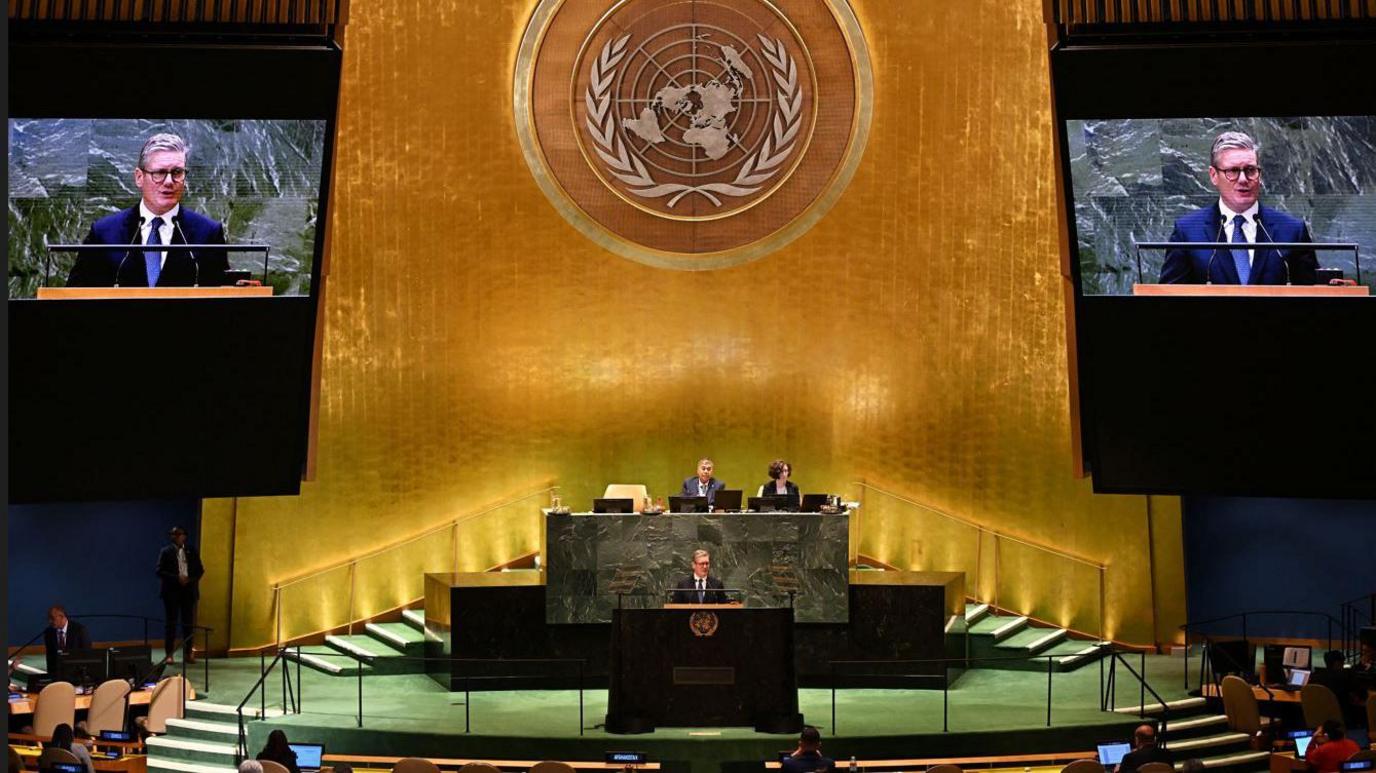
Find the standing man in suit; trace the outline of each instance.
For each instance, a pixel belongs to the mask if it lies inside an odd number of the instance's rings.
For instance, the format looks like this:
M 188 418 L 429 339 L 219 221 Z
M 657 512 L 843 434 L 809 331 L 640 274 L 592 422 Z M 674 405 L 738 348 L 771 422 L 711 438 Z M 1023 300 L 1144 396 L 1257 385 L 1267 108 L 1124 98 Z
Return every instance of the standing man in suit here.
M 111 287 L 149 287 L 218 286 L 223 284 L 228 267 L 227 254 L 221 250 L 195 250 L 169 251 L 153 249 L 136 250 L 132 247 L 174 244 L 226 244 L 224 228 L 219 222 L 180 206 L 180 200 L 185 192 L 188 147 L 183 139 L 173 134 L 154 134 L 144 144 L 133 174 L 135 185 L 141 192 L 141 200 L 137 205 L 94 222 L 84 244 L 116 245 L 117 249 L 81 252 L 68 276 L 67 286 Z
M 706 496 L 709 508 L 713 506 L 716 492 L 725 488 L 725 483 L 713 477 L 714 467 L 713 461 L 707 457 L 698 461 L 697 474 L 686 479 L 683 484 L 680 496 L 689 497 Z
M 692 559 L 693 574 L 680 580 L 675 587 L 675 592 L 673 596 L 674 603 L 685 604 L 724 604 L 729 602 L 724 590 L 725 587 L 721 580 L 710 575 L 711 560 L 708 551 L 699 549 L 694 552 Z
M 1170 242 L 1229 242 L 1239 245 L 1233 249 L 1176 248 L 1167 251 L 1160 279 L 1162 283 L 1270 285 L 1313 285 L 1316 279 L 1317 259 L 1312 249 L 1278 249 L 1265 247 L 1268 242 L 1312 242 L 1305 222 L 1280 211 L 1259 204 L 1262 170 L 1258 163 L 1258 145 L 1253 138 L 1243 132 L 1224 132 L 1213 143 L 1208 174 L 1220 197 L 1218 202 L 1177 219 Z
M 49 675 L 56 676 L 60 665 L 60 655 L 71 650 L 91 648 L 91 639 L 85 626 L 79 622 L 68 618 L 62 605 L 52 605 L 48 611 L 49 626 L 44 630 L 44 642 L 47 665 L 46 669 Z
M 192 637 L 196 603 L 199 597 L 198 583 L 205 571 L 196 549 L 187 544 L 187 535 L 185 530 L 178 526 L 169 531 L 170 543 L 162 548 L 158 560 L 156 572 L 160 581 L 165 617 L 165 651 L 168 663 L 175 663 L 175 646 L 178 630 L 177 621 L 181 622 L 181 635 L 185 642 L 185 656 L 188 663 L 195 662 Z

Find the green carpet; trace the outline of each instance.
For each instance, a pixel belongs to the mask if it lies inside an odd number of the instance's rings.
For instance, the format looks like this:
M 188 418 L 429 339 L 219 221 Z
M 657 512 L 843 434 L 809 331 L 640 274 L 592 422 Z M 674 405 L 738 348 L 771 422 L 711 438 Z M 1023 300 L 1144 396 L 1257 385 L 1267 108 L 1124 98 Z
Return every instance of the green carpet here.
M 330 676 L 302 668 L 302 714 L 250 724 L 250 747 L 260 747 L 271 728 L 282 727 L 292 740 L 325 742 L 330 753 L 524 759 L 599 759 L 607 749 L 645 750 L 674 770 L 707 773 L 725 769 L 759 769 L 759 761 L 791 745 L 790 737 L 759 734 L 747 728 L 662 728 L 650 735 L 610 736 L 600 729 L 606 709 L 606 690 L 586 690 L 580 727 L 577 691 L 474 692 L 465 707 L 463 693 L 448 693 L 426 675 L 368 675 L 363 678 L 364 727 L 357 728 L 358 682 L 353 678 Z M 800 689 L 800 707 L 807 722 L 822 729 L 826 753 L 839 758 L 923 757 L 1088 750 L 1105 738 L 1126 737 L 1137 722 L 1132 716 L 1098 711 L 1100 668 L 1092 664 L 1074 672 L 1053 674 L 1051 727 L 1047 728 L 1047 675 L 1036 672 L 978 670 L 967 672 L 949 693 L 948 714 L 949 732 L 944 732 L 941 691 L 845 690 L 836 692 L 836 719 L 833 726 L 831 690 Z M 258 658 L 212 660 L 210 700 L 237 706 L 260 676 Z M 1166 701 L 1185 697 L 1182 658 L 1150 655 L 1146 662 L 1148 681 Z M 282 706 L 282 677 L 274 671 L 267 680 L 267 706 Z M 1137 703 L 1138 690 L 1129 688 L 1126 674 L 1120 672 L 1119 706 Z M 192 682 L 201 688 L 201 668 L 196 667 Z M 465 732 L 466 710 L 471 732 Z

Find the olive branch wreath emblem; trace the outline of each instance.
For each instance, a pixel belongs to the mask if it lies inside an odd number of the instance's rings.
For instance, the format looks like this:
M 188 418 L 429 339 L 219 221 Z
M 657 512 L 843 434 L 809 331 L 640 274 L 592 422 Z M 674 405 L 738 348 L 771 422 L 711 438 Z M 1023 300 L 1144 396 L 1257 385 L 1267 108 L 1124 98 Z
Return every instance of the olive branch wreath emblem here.
M 625 142 L 617 130 L 617 115 L 611 108 L 611 89 L 620 64 L 627 53 L 626 46 L 631 36 L 625 35 L 606 44 L 590 66 L 590 83 L 585 96 L 587 112 L 586 126 L 594 141 L 597 154 L 610 167 L 612 175 L 630 187 L 630 192 L 645 199 L 671 196 L 666 205 L 671 208 L 686 196 L 698 193 L 720 208 L 723 202 L 719 196 L 742 197 L 758 192 L 765 183 L 779 172 L 782 165 L 793 153 L 801 124 L 802 93 L 796 63 L 780 40 L 758 35 L 765 58 L 773 70 L 773 79 L 778 88 L 773 96 L 779 109 L 774 115 L 771 134 L 765 138 L 758 152 L 747 158 L 732 183 L 717 182 L 694 186 L 677 183 L 660 183 L 653 178 L 643 161 L 636 155 L 628 152 Z

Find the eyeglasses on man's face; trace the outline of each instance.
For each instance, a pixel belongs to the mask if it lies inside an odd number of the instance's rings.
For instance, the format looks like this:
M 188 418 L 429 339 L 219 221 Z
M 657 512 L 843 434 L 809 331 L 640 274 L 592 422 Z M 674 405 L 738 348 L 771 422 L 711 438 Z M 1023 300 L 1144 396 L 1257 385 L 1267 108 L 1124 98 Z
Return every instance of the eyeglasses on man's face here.
M 1238 180 L 1240 176 L 1246 179 L 1257 180 L 1261 174 L 1261 167 L 1250 165 L 1249 166 L 1226 168 L 1215 168 L 1230 182 L 1234 182 Z
M 177 183 L 183 182 L 187 174 L 187 170 L 183 168 L 166 169 L 156 170 L 142 169 L 143 172 L 151 177 L 155 183 L 161 184 L 165 182 L 170 175 L 173 181 Z

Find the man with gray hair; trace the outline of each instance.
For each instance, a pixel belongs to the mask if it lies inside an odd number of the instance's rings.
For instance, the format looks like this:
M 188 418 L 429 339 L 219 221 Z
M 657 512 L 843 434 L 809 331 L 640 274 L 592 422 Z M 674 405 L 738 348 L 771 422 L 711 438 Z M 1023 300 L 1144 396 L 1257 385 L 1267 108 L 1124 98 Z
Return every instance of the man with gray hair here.
M 684 480 L 681 490 L 680 495 L 684 497 L 706 497 L 709 507 L 713 506 L 716 493 L 725 488 L 725 483 L 713 477 L 714 469 L 714 462 L 709 458 L 701 458 L 698 463 L 696 475 L 691 476 Z
M 68 276 L 67 286 L 114 287 L 159 287 L 216 286 L 223 284 L 228 267 L 227 254 L 222 250 L 158 250 L 155 246 L 171 244 L 226 244 L 224 228 L 219 222 L 180 206 L 186 186 L 188 146 L 181 137 L 167 132 L 152 135 L 143 145 L 132 178 L 142 197 L 137 205 L 100 219 L 94 223 L 83 243 L 117 246 L 117 249 L 81 252 Z
M 681 579 L 675 587 L 672 602 L 682 604 L 727 604 L 729 600 L 724 590 L 725 586 L 721 580 L 710 575 L 711 560 L 709 552 L 704 549 L 698 549 L 692 554 L 692 575 Z
M 1258 161 L 1258 143 L 1250 136 L 1241 132 L 1230 131 L 1218 135 L 1212 147 L 1208 172 L 1210 182 L 1219 191 L 1219 201 L 1178 218 L 1170 238 L 1172 242 L 1227 242 L 1238 246 L 1225 249 L 1182 247 L 1167 251 L 1160 279 L 1162 283 L 1266 285 L 1300 284 L 1309 285 L 1315 282 L 1318 263 L 1313 249 L 1267 248 L 1266 243 L 1305 243 L 1313 241 L 1304 222 L 1281 211 L 1260 205 L 1262 169 Z

